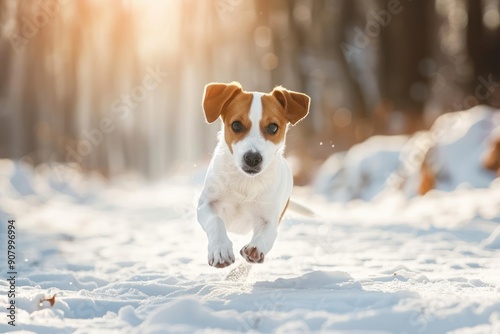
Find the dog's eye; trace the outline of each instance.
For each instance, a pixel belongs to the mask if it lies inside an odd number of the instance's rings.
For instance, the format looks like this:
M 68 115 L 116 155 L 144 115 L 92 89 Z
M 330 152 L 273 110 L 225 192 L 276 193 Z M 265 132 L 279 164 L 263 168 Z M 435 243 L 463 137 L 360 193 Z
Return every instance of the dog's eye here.
M 237 132 L 241 132 L 245 129 L 244 128 L 241 122 L 237 121 L 236 121 L 232 123 L 231 126 L 234 132 L 239 133 Z
M 270 134 L 276 134 L 276 133 L 278 129 L 278 125 L 274 123 L 269 124 L 266 128 L 266 132 L 268 132 Z

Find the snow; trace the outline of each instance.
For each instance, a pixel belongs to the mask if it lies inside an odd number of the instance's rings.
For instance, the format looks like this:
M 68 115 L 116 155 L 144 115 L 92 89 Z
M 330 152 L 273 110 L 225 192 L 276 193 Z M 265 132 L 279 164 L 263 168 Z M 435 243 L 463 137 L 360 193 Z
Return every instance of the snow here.
M 500 249 L 500 227 L 499 225 L 487 239 L 483 240 L 482 245 L 486 248 L 496 249 Z
M 410 198 L 416 196 L 420 179 L 420 171 L 423 161 L 427 161 L 436 177 L 435 190 L 452 191 L 460 187 L 486 188 L 496 177 L 495 173 L 483 168 L 486 156 L 492 146 L 493 140 L 500 137 L 500 111 L 486 106 L 477 106 L 467 111 L 450 113 L 440 116 L 429 131 L 417 133 L 411 137 L 405 136 L 374 136 L 350 149 L 347 153 L 342 152 L 332 155 L 321 167 L 314 184 L 315 190 L 333 201 L 346 202 L 355 199 L 369 201 L 374 200 L 392 190 L 402 190 L 406 197 Z
M 371 200 L 385 188 L 386 181 L 398 167 L 400 163 L 399 158 L 401 152 L 409 140 L 407 136 L 373 136 L 364 142 L 353 147 L 346 153 L 342 152 L 334 154 L 322 165 L 315 182 L 315 187 L 318 192 L 322 193 L 330 199 L 345 202 L 357 198 L 365 200 Z
M 0 159 L 0 269 L 6 276 L 6 242 L 7 220 L 16 219 L 17 235 L 16 328 L 9 326 L 3 314 L 7 303 L 7 280 L 0 280 L 1 332 L 50 333 L 123 333 L 224 333 L 245 332 L 260 333 L 319 332 L 354 333 L 500 333 L 500 178 L 491 177 L 490 182 L 479 187 L 457 185 L 431 191 L 424 196 L 409 196 L 405 189 L 385 193 L 382 186 L 370 186 L 365 195 L 348 200 L 349 194 L 346 190 L 341 201 L 308 188 L 295 189 L 294 199 L 318 213 L 313 219 L 288 213 L 280 226 L 278 240 L 264 263 L 248 268 L 238 254 L 236 264 L 224 269 L 211 268 L 206 262 L 207 240 L 195 217 L 196 204 L 201 188 L 200 168 L 156 182 L 146 182 L 130 174 L 109 184 L 96 175 L 84 176 L 66 166 L 44 166 L 34 169 L 19 162 Z M 345 155 L 364 157 L 385 157 L 393 170 L 408 140 L 402 137 L 392 142 L 382 137 L 373 139 L 374 147 Z M 235 255 L 250 236 L 232 236 Z M 351 163 L 358 170 L 371 172 L 370 165 Z M 458 138 L 448 138 L 452 144 L 471 131 L 469 126 Z M 355 172 L 346 183 L 358 186 Z M 373 171 L 374 185 L 384 179 Z M 55 295 L 55 305 L 42 300 Z M 376 148 L 386 142 L 383 153 Z

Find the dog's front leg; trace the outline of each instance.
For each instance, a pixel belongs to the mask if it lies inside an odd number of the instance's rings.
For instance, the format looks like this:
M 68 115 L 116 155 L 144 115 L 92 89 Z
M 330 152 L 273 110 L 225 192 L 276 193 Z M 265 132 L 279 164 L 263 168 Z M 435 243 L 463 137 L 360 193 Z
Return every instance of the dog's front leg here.
M 245 260 L 251 263 L 263 263 L 265 255 L 270 251 L 276 239 L 277 235 L 278 222 L 278 218 L 274 219 L 262 219 L 255 224 L 254 225 L 254 233 L 252 239 L 249 244 L 245 245 L 240 251 L 240 253 Z
M 224 268 L 234 263 L 235 259 L 233 252 L 233 246 L 231 240 L 228 238 L 225 226 L 223 221 L 214 211 L 212 202 L 207 199 L 202 195 L 198 206 L 197 217 L 200 224 L 207 234 L 208 240 L 208 261 L 209 265 L 219 268 Z

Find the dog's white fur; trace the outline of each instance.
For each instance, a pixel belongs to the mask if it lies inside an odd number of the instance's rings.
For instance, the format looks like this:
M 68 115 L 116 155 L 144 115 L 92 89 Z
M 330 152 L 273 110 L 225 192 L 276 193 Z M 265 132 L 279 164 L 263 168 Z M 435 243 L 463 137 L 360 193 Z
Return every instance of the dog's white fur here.
M 283 155 L 285 138 L 278 145 L 265 139 L 258 125 L 263 115 L 262 97 L 263 93 L 254 93 L 250 109 L 248 115 L 253 125 L 243 140 L 238 141 L 229 147 L 224 138 L 224 123 L 219 134 L 219 141 L 210 164 L 206 177 L 203 191 L 198 204 L 198 221 L 208 236 L 208 264 L 217 267 L 224 267 L 231 264 L 235 261 L 232 242 L 227 235 L 227 231 L 243 234 L 253 231 L 253 236 L 250 242 L 242 248 L 240 253 L 248 262 L 261 263 L 264 259 L 264 255 L 270 251 L 277 236 L 277 229 L 281 216 L 285 209 L 293 187 L 293 179 L 291 171 Z M 243 159 L 244 153 L 249 152 L 258 152 L 262 155 L 261 172 L 250 175 L 242 170 Z

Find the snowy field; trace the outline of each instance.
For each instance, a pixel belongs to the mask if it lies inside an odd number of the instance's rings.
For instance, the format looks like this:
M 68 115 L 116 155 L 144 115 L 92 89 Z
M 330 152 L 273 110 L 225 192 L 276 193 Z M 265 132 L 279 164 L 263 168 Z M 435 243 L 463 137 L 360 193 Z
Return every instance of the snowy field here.
M 32 169 L 17 162 L 0 159 L 0 266 L 3 278 L 7 276 L 7 221 L 16 219 L 16 327 L 7 324 L 6 310 L 10 286 L 4 278 L 0 283 L 1 332 L 44 333 L 187 333 L 197 332 L 308 333 L 312 332 L 357 333 L 500 333 L 500 181 L 492 172 L 478 178 L 483 184 L 486 176 L 489 184 L 476 188 L 461 185 L 454 187 L 439 185 L 422 197 L 403 191 L 393 191 L 377 197 L 383 187 L 374 180 L 364 195 L 359 193 L 359 176 L 344 173 L 365 168 L 383 182 L 389 178 L 374 165 L 352 154 L 335 173 L 320 173 L 315 188 L 295 189 L 294 199 L 315 210 L 317 217 L 309 218 L 288 213 L 281 225 L 277 241 L 263 264 L 254 265 L 248 273 L 239 254 L 235 264 L 226 269 L 214 269 L 207 264 L 206 238 L 195 217 L 196 204 L 203 179 L 204 169 L 194 167 L 180 175 L 153 184 L 128 176 L 109 184 L 95 176 L 85 178 L 65 167 Z M 475 145 L 436 144 L 434 151 L 455 152 L 470 157 L 464 147 L 483 147 L 474 134 L 474 125 L 485 118 L 473 118 L 459 139 L 474 138 Z M 383 152 L 405 150 L 400 147 L 389 148 L 382 143 L 386 151 L 372 148 L 359 155 L 392 166 L 394 155 Z M 327 191 L 337 192 L 340 180 L 344 180 L 352 193 L 341 193 L 341 200 L 332 200 Z M 232 236 L 235 254 L 251 237 Z M 473 162 L 471 157 L 465 165 L 474 170 Z M 55 304 L 43 300 L 55 296 Z M 448 159 L 439 164 L 445 167 Z M 408 180 L 416 178 L 408 173 Z

